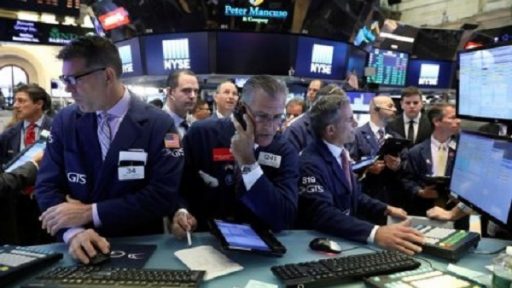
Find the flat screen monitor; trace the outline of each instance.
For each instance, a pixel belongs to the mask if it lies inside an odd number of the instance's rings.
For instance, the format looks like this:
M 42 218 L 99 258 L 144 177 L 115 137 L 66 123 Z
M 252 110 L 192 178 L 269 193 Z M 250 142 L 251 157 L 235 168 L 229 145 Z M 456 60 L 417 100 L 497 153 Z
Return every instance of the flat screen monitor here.
M 410 59 L 407 74 L 407 86 L 416 86 L 422 88 L 432 88 L 447 89 L 451 87 L 451 82 L 453 73 L 454 62 L 448 61 Z
M 250 75 L 259 74 L 282 75 L 288 75 L 290 68 L 294 66 L 295 44 L 296 36 L 284 34 L 256 33 L 232 32 L 217 32 L 217 55 L 216 72 L 223 74 L 233 74 Z
M 489 121 L 490 120 L 512 120 L 512 83 L 511 79 L 512 71 L 512 44 L 507 45 L 459 52 L 459 84 L 457 98 L 457 110 L 460 118 Z
M 329 79 L 344 79 L 346 70 L 347 58 L 347 53 L 350 46 L 346 43 L 309 37 L 301 37 L 298 38 L 297 45 L 297 55 L 295 63 L 295 75 L 301 77 Z
M 455 161 L 451 178 L 450 189 L 461 201 L 467 204 L 474 209 L 489 216 L 503 225 L 510 225 L 510 208 L 512 201 L 512 139 L 472 132 L 462 131 L 457 145 Z
M 196 32 L 192 33 L 182 33 L 166 34 L 143 36 L 142 39 L 143 46 L 145 67 L 148 75 L 167 75 L 171 72 L 178 69 L 189 69 L 193 71 L 197 74 L 205 74 L 210 73 L 209 66 L 209 60 L 208 37 L 207 32 Z
M 120 56 L 122 64 L 123 78 L 128 77 L 139 76 L 144 75 L 142 64 L 141 54 L 139 40 L 138 38 L 133 38 L 128 40 L 115 43 L 118 49 Z
M 351 45 L 348 51 L 347 64 L 346 72 L 348 73 L 349 72 L 354 73 L 359 77 L 357 78 L 362 78 L 364 75 L 364 68 L 365 68 L 368 56 L 368 52 L 360 48 Z
M 375 93 L 370 92 L 358 91 L 349 91 L 351 92 L 346 92 L 347 95 L 350 100 L 352 110 L 355 112 L 369 113 L 369 109 L 371 100 L 375 97 Z
M 408 62 L 409 57 L 407 53 L 375 48 L 369 54 L 368 66 L 375 69 L 375 74 L 367 77 L 369 83 L 379 84 L 385 86 L 403 86 L 405 85 Z

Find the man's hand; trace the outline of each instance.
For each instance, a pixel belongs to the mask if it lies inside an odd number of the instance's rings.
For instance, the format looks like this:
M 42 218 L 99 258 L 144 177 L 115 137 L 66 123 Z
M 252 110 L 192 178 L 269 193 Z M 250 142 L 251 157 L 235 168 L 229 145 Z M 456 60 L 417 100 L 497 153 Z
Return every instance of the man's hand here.
M 42 223 L 42 229 L 43 229 L 53 236 L 61 229 L 85 225 L 86 224 L 92 222 L 92 205 L 88 204 L 84 204 L 78 201 L 74 200 L 70 202 L 65 202 L 51 207 L 44 211 L 39 218 Z
M 387 249 L 397 250 L 404 253 L 409 255 L 413 255 L 422 251 L 420 245 L 424 243 L 423 235 L 416 230 L 410 227 L 410 219 L 402 222 L 395 224 L 388 225 L 379 227 L 376 233 L 375 238 L 375 243 L 380 246 Z
M 238 164 L 243 165 L 247 165 L 255 163 L 256 161 L 254 154 L 254 143 L 255 139 L 254 134 L 254 127 L 253 123 L 248 114 L 244 114 L 244 119 L 247 125 L 247 129 L 245 131 L 243 128 L 234 117 L 232 118 L 236 131 L 231 139 L 231 143 L 230 150 Z
M 407 212 L 401 208 L 396 207 L 388 205 L 385 212 L 385 215 L 387 215 L 405 220 L 407 217 Z
M 31 160 L 33 161 L 39 166 L 42 160 L 44 153 L 43 151 L 39 151 L 37 152 L 33 155 L 33 156 Z
M 195 230 L 197 227 L 197 222 L 194 216 L 187 212 L 183 210 L 178 210 L 174 215 L 172 221 L 173 222 L 168 224 L 170 224 L 169 230 L 172 234 L 181 239 L 185 237 L 188 230 L 190 232 Z
M 77 260 L 85 264 L 89 264 L 91 258 L 97 254 L 98 250 L 106 254 L 110 252 L 110 245 L 108 241 L 103 237 L 102 237 L 93 230 L 91 229 L 87 229 L 77 234 L 70 239 L 69 246 L 69 252 L 73 259 Z
M 384 158 L 384 162 L 386 166 L 389 169 L 393 171 L 395 171 L 399 170 L 401 162 L 401 161 L 400 157 L 395 157 L 391 155 L 385 155 Z
M 418 192 L 418 196 L 419 196 L 426 199 L 436 199 L 439 197 L 439 193 L 437 192 L 436 187 L 435 185 L 431 185 L 425 187 Z
M 376 162 L 369 167 L 367 168 L 366 172 L 372 174 L 378 175 L 379 174 L 383 171 L 386 166 L 383 160 L 377 160 Z

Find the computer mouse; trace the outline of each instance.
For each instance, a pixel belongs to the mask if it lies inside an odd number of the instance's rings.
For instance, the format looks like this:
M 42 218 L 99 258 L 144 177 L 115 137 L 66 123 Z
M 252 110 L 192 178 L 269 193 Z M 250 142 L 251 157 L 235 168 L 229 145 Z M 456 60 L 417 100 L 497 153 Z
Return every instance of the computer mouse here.
M 341 248 L 338 243 L 335 242 L 326 238 L 315 238 L 309 243 L 309 247 L 313 250 L 322 252 L 331 253 L 337 253 L 335 254 L 341 253 Z
M 108 253 L 103 253 L 99 248 L 95 247 L 96 251 L 97 252 L 95 256 L 89 258 L 89 260 L 90 260 L 88 265 L 99 265 L 109 261 L 110 259 L 110 252 Z

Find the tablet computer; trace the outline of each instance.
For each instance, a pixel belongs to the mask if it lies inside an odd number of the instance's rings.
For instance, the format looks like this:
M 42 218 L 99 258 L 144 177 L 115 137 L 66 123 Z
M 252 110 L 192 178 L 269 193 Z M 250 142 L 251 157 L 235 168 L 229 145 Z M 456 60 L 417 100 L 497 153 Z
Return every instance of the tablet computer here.
M 375 156 L 377 157 L 370 157 L 355 163 L 351 166 L 353 172 L 358 173 L 370 166 L 374 164 L 379 158 L 379 156 Z
M 211 231 L 215 237 L 219 239 L 223 248 L 229 250 L 249 252 L 273 256 L 282 256 L 286 253 L 286 249 L 275 237 L 269 230 L 264 229 L 245 223 L 236 223 L 215 219 L 210 221 Z
M 412 142 L 406 139 L 394 138 L 387 138 L 384 143 L 380 149 L 378 154 L 382 157 L 385 155 L 399 156 L 403 149 L 406 148 L 410 147 L 411 143 Z
M 36 153 L 45 149 L 46 145 L 46 141 L 45 139 L 41 139 L 29 146 L 24 149 L 19 153 L 10 161 L 6 164 L 4 166 L 4 172 L 11 172 L 16 168 L 32 160 L 32 158 Z

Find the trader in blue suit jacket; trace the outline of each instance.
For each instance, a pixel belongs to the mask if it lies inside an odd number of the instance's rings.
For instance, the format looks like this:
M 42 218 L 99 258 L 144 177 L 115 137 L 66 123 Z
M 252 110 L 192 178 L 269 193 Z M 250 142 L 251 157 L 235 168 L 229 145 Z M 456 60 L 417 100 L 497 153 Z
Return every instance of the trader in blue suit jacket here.
M 129 236 L 163 232 L 163 217 L 175 209 L 179 201 L 178 189 L 183 165 L 183 151 L 180 147 L 179 137 L 170 116 L 154 107 L 142 102 L 129 92 L 119 79 L 122 68 L 117 48 L 107 39 L 95 36 L 87 36 L 73 41 L 59 52 L 58 58 L 63 60 L 63 80 L 76 103 L 64 109 L 56 116 L 49 141 L 36 183 L 36 197 L 42 211 L 41 219 L 43 228 L 52 234 L 58 234 L 68 244 L 71 255 L 86 264 L 97 253 L 94 246 L 106 254 L 109 250 L 109 242 L 101 236 Z
M 437 191 L 436 186 L 428 182 L 427 176 L 450 176 L 452 171 L 456 146 L 456 142 L 454 138 L 458 133 L 460 128 L 460 120 L 456 116 L 456 111 L 454 106 L 450 104 L 438 104 L 431 107 L 428 113 L 428 117 L 433 127 L 433 133 L 429 138 L 418 144 L 408 151 L 405 166 L 405 176 L 402 180 L 404 187 L 410 196 L 409 205 L 407 209 L 411 214 L 425 216 L 428 209 L 434 207 L 436 200 L 441 200 L 445 202 L 437 204 L 445 204 L 447 195 L 442 195 L 441 191 Z
M 300 160 L 300 173 L 299 216 L 302 222 L 310 227 L 326 233 L 356 241 L 374 243 L 384 248 L 395 249 L 411 255 L 421 251 L 421 247 L 417 244 L 423 242 L 422 234 L 408 226 L 408 221 L 386 226 L 379 226 L 359 219 L 358 215 L 372 214 L 389 215 L 405 219 L 406 213 L 401 209 L 387 205 L 360 192 L 357 181 L 350 170 L 349 157 L 344 145 L 354 140 L 354 129 L 356 125 L 350 106 L 349 101 L 342 89 L 324 97 L 315 102 L 311 111 L 312 121 L 312 127 L 316 135 L 317 139 L 303 150 Z
M 393 100 L 387 96 L 376 96 L 371 101 L 369 110 L 370 116 L 370 121 L 362 126 L 357 128 L 355 132 L 355 141 L 350 144 L 350 157 L 357 162 L 367 158 L 377 157 L 380 149 L 386 138 L 403 138 L 394 131 L 387 129 L 386 125 L 394 117 L 396 110 Z M 383 160 L 377 160 L 374 164 L 359 172 L 362 186 L 362 191 L 373 198 L 380 200 L 391 205 L 401 207 L 400 203 L 402 186 L 399 179 L 401 174 L 400 167 L 401 162 L 400 155 L 380 155 Z M 385 223 L 385 220 L 380 223 Z
M 297 202 L 298 160 L 297 153 L 282 136 L 275 134 L 284 120 L 283 113 L 288 92 L 284 83 L 270 76 L 262 75 L 250 78 L 244 86 L 241 103 L 247 112 L 243 116 L 247 126 L 245 130 L 236 119 L 209 119 L 195 123 L 184 137 L 185 161 L 181 192 L 186 200 L 188 213 L 181 209 L 175 213 L 171 229 L 176 236 L 183 236 L 185 231 L 194 229 L 197 222 L 198 230 L 207 230 L 207 220 L 213 218 L 256 223 L 276 231 L 292 227 L 297 211 Z

